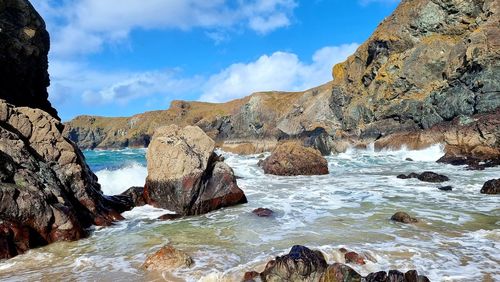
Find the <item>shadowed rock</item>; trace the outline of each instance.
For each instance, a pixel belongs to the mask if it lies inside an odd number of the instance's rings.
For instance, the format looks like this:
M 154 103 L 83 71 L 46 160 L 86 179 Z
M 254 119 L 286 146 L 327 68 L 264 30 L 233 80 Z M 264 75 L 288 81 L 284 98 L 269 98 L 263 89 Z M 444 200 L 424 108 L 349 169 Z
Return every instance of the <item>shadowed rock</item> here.
M 408 224 L 409 223 L 415 223 L 419 221 L 417 219 L 412 217 L 408 214 L 404 212 L 396 212 L 391 218 L 391 220 L 399 222 Z
M 480 191 L 483 194 L 500 194 L 500 179 L 492 179 L 494 180 L 490 180 L 485 183 Z
M 221 157 L 214 153 L 215 142 L 198 127 L 188 126 L 184 128 L 180 128 L 175 125 L 158 128 L 148 148 L 147 156 L 148 164 L 148 174 L 144 191 L 144 196 L 147 203 L 157 207 L 169 209 L 181 215 L 196 215 L 206 213 L 217 209 L 248 202 L 243 192 L 237 185 L 233 170 L 226 164 Z
M 284 176 L 307 175 L 319 175 L 328 174 L 328 164 L 325 158 L 320 153 L 320 152 L 314 149 L 305 147 L 293 142 L 289 142 L 278 145 L 269 157 L 258 163 L 263 169 L 266 174 L 270 174 Z
M 437 183 L 449 181 L 449 177 L 432 172 L 424 172 L 420 174 L 415 173 L 411 173 L 407 175 L 402 174 L 397 176 L 397 178 L 404 179 L 416 178 L 421 181 L 435 183 Z

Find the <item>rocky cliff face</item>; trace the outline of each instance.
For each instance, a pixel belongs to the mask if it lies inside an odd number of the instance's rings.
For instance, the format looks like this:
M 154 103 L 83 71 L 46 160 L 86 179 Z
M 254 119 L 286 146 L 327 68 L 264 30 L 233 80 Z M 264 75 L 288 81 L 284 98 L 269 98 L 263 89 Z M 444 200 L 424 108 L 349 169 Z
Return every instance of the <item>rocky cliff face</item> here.
M 434 127 L 454 126 L 456 119 L 474 119 L 485 114 L 497 115 L 496 110 L 500 105 L 500 55 L 499 2 L 495 0 L 415 0 L 402 2 L 392 15 L 382 22 L 369 39 L 351 56 L 343 63 L 334 66 L 332 82 L 304 92 L 290 93 L 277 92 L 257 93 L 245 98 L 222 104 L 175 102 L 169 110 L 142 114 L 131 118 L 111 119 L 92 117 L 79 117 L 67 124 L 67 135 L 84 148 L 95 148 L 120 147 L 124 145 L 146 145 L 154 129 L 160 125 L 175 123 L 198 125 L 217 140 L 227 144 L 257 140 L 277 140 L 296 137 L 303 138 L 306 143 L 323 151 L 344 149 L 347 143 L 372 142 L 395 133 L 408 132 L 420 133 Z M 479 137 L 481 144 L 498 148 L 498 144 Z M 443 130 L 432 130 L 436 139 L 444 139 Z M 493 127 L 488 134 L 498 136 L 498 128 Z M 256 146 L 246 146 L 243 151 L 255 151 Z M 476 135 L 484 134 L 475 130 Z
M 2 0 L 0 3 L 0 75 L 1 79 L 0 92 L 0 97 L 10 103 L 19 106 L 25 106 L 42 109 L 58 119 L 57 111 L 53 108 L 48 100 L 47 86 L 49 86 L 48 61 L 47 57 L 50 45 L 49 35 L 45 28 L 45 24 L 43 20 L 28 1 L 12 0 Z
M 63 126 L 58 119 L 55 111 L 48 102 L 46 87 L 48 83 L 47 67 L 48 35 L 44 28 L 43 21 L 26 0 L 0 1 L 0 62 L 0 76 L 2 76 L 2 85 L 0 93 L 0 259 L 8 258 L 24 252 L 33 247 L 42 246 L 55 241 L 79 239 L 87 235 L 85 229 L 93 225 L 109 225 L 114 221 L 122 218 L 119 213 L 126 208 L 116 198 L 103 196 L 96 177 L 90 170 L 77 146 L 62 135 Z

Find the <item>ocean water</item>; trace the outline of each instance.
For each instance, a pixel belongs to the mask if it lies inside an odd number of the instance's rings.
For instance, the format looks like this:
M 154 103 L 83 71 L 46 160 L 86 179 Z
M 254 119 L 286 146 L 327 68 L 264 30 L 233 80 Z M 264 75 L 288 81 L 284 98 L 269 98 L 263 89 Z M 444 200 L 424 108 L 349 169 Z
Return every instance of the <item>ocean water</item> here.
M 25 254 L 0 263 L 0 281 L 239 281 L 245 271 L 262 270 L 266 262 L 275 256 L 287 253 L 293 245 L 298 244 L 321 250 L 330 262 L 345 262 L 337 249 L 343 247 L 364 254 L 371 258 L 365 266 L 351 266 L 363 275 L 374 271 L 394 269 L 403 270 L 416 269 L 434 281 L 500 281 L 500 196 L 481 195 L 479 191 L 485 181 L 500 177 L 500 168 L 492 168 L 481 171 L 469 171 L 464 168 L 434 163 L 443 154 L 442 146 L 436 145 L 421 151 L 398 151 L 350 150 L 345 153 L 327 157 L 331 174 L 323 176 L 282 177 L 265 175 L 257 165 L 258 156 L 239 156 L 222 152 L 239 177 L 238 184 L 246 193 L 249 203 L 216 211 L 205 215 L 164 222 L 158 221 L 157 217 L 169 211 L 146 206 L 124 213 L 125 220 L 107 228 L 95 228 L 89 238 L 75 242 L 63 242 L 32 250 Z M 87 161 L 98 176 L 104 192 L 108 194 L 117 194 L 132 186 L 142 186 L 147 173 L 144 160 L 145 150 L 128 149 L 116 151 L 85 151 Z M 193 267 L 170 273 L 144 272 L 140 267 L 147 256 L 168 242 L 191 255 L 196 263 Z M 400 173 L 421 172 L 429 170 L 447 175 L 452 180 L 443 184 L 424 183 L 414 179 L 403 180 L 395 178 Z M 405 225 L 388 220 L 397 211 L 405 211 L 420 219 L 419 224 Z M 252 209 L 266 207 L 275 210 L 275 216 L 271 218 L 260 218 L 251 214 Z M 438 189 L 441 185 L 453 185 L 453 191 L 445 192 Z M 405 161 L 409 157 L 415 161 Z

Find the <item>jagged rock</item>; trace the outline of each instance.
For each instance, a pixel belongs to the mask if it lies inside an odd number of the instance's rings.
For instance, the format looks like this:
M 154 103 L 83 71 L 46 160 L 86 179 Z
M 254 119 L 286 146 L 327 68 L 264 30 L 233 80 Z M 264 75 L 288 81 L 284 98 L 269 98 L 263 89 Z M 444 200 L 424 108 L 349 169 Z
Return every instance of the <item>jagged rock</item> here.
M 0 4 L 0 73 L 1 80 L 0 98 L 5 100 L 9 103 L 18 106 L 27 106 L 33 108 L 38 108 L 47 112 L 58 120 L 57 112 L 51 105 L 48 99 L 47 87 L 49 86 L 48 61 L 47 57 L 50 45 L 48 32 L 46 31 L 45 24 L 43 20 L 33 7 L 27 0 L 3 0 Z
M 318 281 L 318 280 L 327 267 L 326 261 L 323 255 L 320 251 L 314 251 L 302 246 L 292 246 L 289 254 L 276 258 L 267 263 L 265 269 L 261 274 L 262 280 L 271 282 L 274 281 Z
M 123 202 L 111 197 L 104 196 L 101 191 L 97 179 L 85 162 L 82 154 L 73 143 L 64 138 L 61 131 L 62 125 L 57 119 L 42 110 L 23 107 L 15 107 L 0 99 L 0 200 L 0 243 L 0 257 L 7 258 L 22 253 L 31 248 L 62 240 L 77 240 L 87 235 L 86 229 L 91 225 L 109 225 L 114 221 L 122 219 L 120 212 L 126 209 Z
M 124 196 L 129 198 L 134 208 L 135 207 L 144 206 L 146 203 L 143 193 L 144 193 L 144 187 L 131 187 L 122 193 L 121 196 Z
M 142 267 L 147 270 L 170 271 L 175 270 L 179 268 L 183 268 L 192 266 L 194 262 L 190 256 L 183 252 L 174 248 L 173 246 L 169 245 L 163 247 L 152 255 L 148 256 L 145 262 Z
M 397 178 L 404 179 L 416 178 L 421 181 L 435 183 L 439 183 L 449 181 L 449 177 L 432 172 L 427 171 L 420 174 L 415 173 L 411 173 L 407 175 L 402 174 L 397 176 Z
M 391 218 L 391 220 L 398 222 L 409 224 L 407 223 L 415 223 L 419 221 L 417 219 L 412 217 L 408 214 L 404 212 L 396 212 Z
M 260 165 L 266 174 L 280 175 L 284 176 L 305 175 L 317 175 L 328 174 L 328 164 L 325 158 L 315 149 L 304 147 L 294 142 L 289 142 L 278 145 L 277 147 L 270 156 L 261 162 Z
M 485 183 L 480 191 L 483 194 L 500 194 L 500 179 L 492 179 L 494 180 L 490 180 Z
M 154 206 L 172 210 L 181 215 L 194 215 L 206 213 L 213 210 L 246 202 L 246 198 L 243 192 L 237 185 L 233 170 L 214 152 L 215 142 L 198 127 L 188 126 L 182 129 L 175 125 L 157 128 L 147 152 L 148 174 L 144 191 L 146 202 Z

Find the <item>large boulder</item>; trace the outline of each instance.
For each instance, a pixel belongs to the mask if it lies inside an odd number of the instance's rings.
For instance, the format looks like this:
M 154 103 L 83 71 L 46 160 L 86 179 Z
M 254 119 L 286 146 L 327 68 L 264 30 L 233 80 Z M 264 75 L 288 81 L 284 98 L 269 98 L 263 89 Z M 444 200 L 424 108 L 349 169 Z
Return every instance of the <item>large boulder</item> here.
M 53 108 L 48 100 L 47 86 L 49 86 L 48 61 L 47 57 L 50 45 L 48 32 L 46 30 L 44 21 L 32 6 L 27 0 L 2 0 L 0 3 L 0 75 L 1 79 L 0 92 L 0 99 L 4 99 L 9 103 L 19 106 L 25 106 L 42 109 L 58 119 L 57 111 Z
M 8 258 L 24 252 L 31 248 L 62 240 L 75 240 L 87 236 L 86 228 L 92 225 L 108 225 L 117 220 L 122 219 L 120 212 L 126 209 L 122 202 L 112 197 L 106 197 L 102 193 L 96 177 L 85 163 L 84 156 L 74 144 L 63 137 L 61 130 L 62 124 L 51 115 L 41 110 L 24 107 L 16 107 L 0 99 L 0 200 L 0 258 Z
M 485 183 L 480 191 L 483 194 L 500 194 L 500 179 L 492 179 L 494 180 L 490 180 Z
M 270 156 L 258 164 L 263 168 L 265 174 L 269 174 L 285 176 L 306 175 L 321 175 L 328 174 L 328 164 L 325 158 L 321 154 L 320 152 L 312 148 L 305 147 L 295 142 L 287 142 L 277 146 Z
M 156 130 L 147 151 L 148 175 L 144 191 L 146 202 L 154 206 L 171 210 L 182 215 L 194 215 L 201 214 L 224 207 L 248 202 L 243 192 L 237 185 L 233 170 L 223 162 L 223 158 L 214 153 L 215 142 L 198 127 L 190 126 L 183 128 L 174 125 L 170 126 L 161 127 Z

